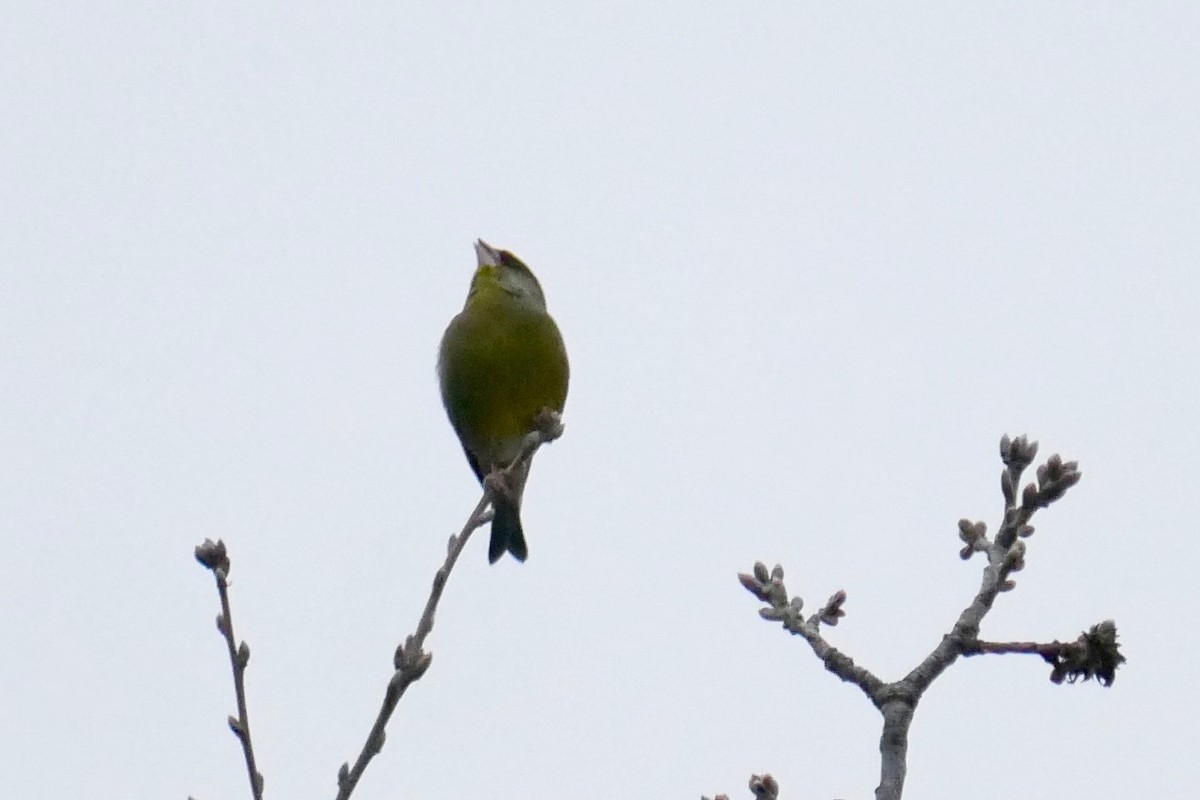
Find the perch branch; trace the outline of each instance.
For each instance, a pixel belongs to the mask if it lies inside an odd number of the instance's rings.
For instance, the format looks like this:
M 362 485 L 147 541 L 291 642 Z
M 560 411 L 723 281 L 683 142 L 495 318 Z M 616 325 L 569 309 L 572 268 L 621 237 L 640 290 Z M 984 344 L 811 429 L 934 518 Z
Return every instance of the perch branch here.
M 446 560 L 435 574 L 431 592 L 415 631 L 396 649 L 393 660 L 395 671 L 387 685 L 381 707 L 354 765 L 345 762 L 339 769 L 337 800 L 348 800 L 372 759 L 381 751 L 385 741 L 385 728 L 401 698 L 409 686 L 424 675 L 431 662 L 432 654 L 423 650 L 424 641 L 433 629 L 435 613 L 450 574 L 472 533 L 492 519 L 488 509 L 492 499 L 491 482 L 485 480 L 483 494 L 459 534 L 450 536 Z M 503 472 L 506 476 L 518 464 L 531 458 L 540 446 L 562 436 L 563 428 L 559 415 L 548 409 L 540 414 L 536 422 L 536 429 L 527 435 L 517 456 Z

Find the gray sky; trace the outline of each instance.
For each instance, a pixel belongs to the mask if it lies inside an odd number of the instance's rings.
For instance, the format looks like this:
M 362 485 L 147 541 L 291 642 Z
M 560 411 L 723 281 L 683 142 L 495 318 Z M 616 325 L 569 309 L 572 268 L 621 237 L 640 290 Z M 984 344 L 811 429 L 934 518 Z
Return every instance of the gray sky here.
M 815 605 L 845 587 L 849 616 L 830 639 L 885 678 L 899 677 L 930 650 L 976 589 L 981 563 L 958 561 L 957 518 L 998 519 L 999 434 L 1025 432 L 1083 465 L 1084 482 L 1038 519 L 1025 570 L 984 627 L 987 639 L 1064 639 L 1113 616 L 1130 660 L 1112 688 L 1051 686 L 1042 662 L 1014 657 L 959 662 L 927 695 L 911 732 L 908 795 L 925 798 L 1136 797 L 1184 798 L 1195 783 L 1195 583 L 1198 456 L 1200 13 L 1194 4 L 975 4 L 645 3 L 167 4 L 8 4 L 0 31 L 0 453 L 2 794 L 14 797 L 246 797 L 244 768 L 224 717 L 235 709 L 211 581 L 190 555 L 205 536 L 230 544 L 237 634 L 251 644 L 251 717 L 269 798 L 331 798 L 337 766 L 358 752 L 382 694 L 395 644 L 413 629 L 446 543 L 479 494 L 439 404 L 433 367 L 437 339 L 466 294 L 475 236 L 515 251 L 537 271 L 568 344 L 573 371 L 564 438 L 539 454 L 525 500 L 530 561 L 488 567 L 480 535 L 453 576 L 430 642 L 434 665 L 405 699 L 357 796 L 497 798 L 742 796 L 749 772 L 773 771 L 789 798 L 867 797 L 877 781 L 878 716 L 859 693 L 825 673 L 802 643 L 763 621 L 734 576 L 758 559 L 786 565 L 789 589 Z

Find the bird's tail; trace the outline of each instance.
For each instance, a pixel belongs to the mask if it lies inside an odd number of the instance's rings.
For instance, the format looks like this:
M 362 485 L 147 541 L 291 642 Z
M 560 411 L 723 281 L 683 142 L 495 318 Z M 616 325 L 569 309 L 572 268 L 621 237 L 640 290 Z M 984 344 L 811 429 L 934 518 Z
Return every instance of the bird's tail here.
M 495 563 L 507 550 L 518 562 L 524 562 L 528 555 L 528 551 L 519 515 L 519 506 L 508 501 L 495 497 L 493 501 L 494 515 L 491 528 L 491 535 L 488 554 L 489 563 Z

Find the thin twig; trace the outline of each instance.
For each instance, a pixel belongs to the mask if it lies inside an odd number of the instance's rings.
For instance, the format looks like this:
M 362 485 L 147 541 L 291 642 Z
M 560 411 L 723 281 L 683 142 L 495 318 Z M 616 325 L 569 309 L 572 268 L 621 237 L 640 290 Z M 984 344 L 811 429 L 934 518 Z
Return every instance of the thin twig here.
M 487 521 L 486 510 L 491 502 L 490 490 L 486 490 L 459 534 L 451 537 L 446 560 L 435 574 L 432 590 L 416 629 L 396 651 L 394 662 L 396 669 L 387 686 L 382 704 L 361 751 L 352 767 L 347 763 L 342 764 L 338 774 L 338 800 L 349 798 L 369 763 L 381 750 L 385 740 L 385 728 L 406 688 L 421 677 L 430 664 L 431 654 L 421 651 L 421 645 L 433 626 L 434 613 L 442 595 L 447 578 L 473 531 Z
M 992 642 L 976 640 L 963 648 L 963 655 L 967 656 L 985 654 L 1034 654 L 1046 658 L 1054 658 L 1065 652 L 1070 645 L 1055 641 L 1051 643 L 1021 642 Z
M 1056 683 L 1095 679 L 1104 686 L 1110 686 L 1115 679 L 1115 671 L 1127 660 L 1120 652 L 1115 621 L 1106 620 L 1091 627 L 1072 642 L 988 642 L 976 640 L 964 643 L 962 654 L 968 656 L 987 654 L 1037 654 L 1052 666 L 1051 681 Z
M 855 663 L 852 659 L 828 642 L 820 633 L 820 625 L 834 626 L 845 613 L 842 609 L 847 599 L 846 593 L 840 590 L 834 593 L 822 608 L 807 618 L 803 614 L 803 600 L 797 596 L 788 600 L 782 565 L 777 565 L 769 572 L 763 562 L 756 562 L 751 573 L 743 573 L 738 576 L 744 588 L 769 605 L 759 611 L 761 617 L 771 621 L 779 621 L 786 630 L 803 638 L 828 670 L 843 680 L 859 687 L 875 705 L 879 706 L 883 699 L 881 693 L 886 684 L 869 670 Z
M 430 665 L 432 655 L 423 650 L 424 641 L 433 629 L 435 613 L 450 574 L 472 533 L 492 519 L 487 507 L 491 504 L 493 489 L 485 480 L 483 494 L 459 534 L 450 536 L 446 560 L 435 574 L 431 592 L 415 631 L 396 650 L 393 662 L 395 671 L 388 683 L 382 704 L 361 751 L 352 767 L 348 762 L 339 767 L 337 800 L 348 800 L 370 762 L 381 750 L 386 738 L 385 729 L 401 698 L 410 685 L 421 678 Z M 506 475 L 522 462 L 531 459 L 540 446 L 562 436 L 562 424 L 557 414 L 550 412 L 538 416 L 538 429 L 526 436 L 519 454 L 501 474 Z
M 217 626 L 225 640 L 232 669 L 238 713 L 238 717 L 228 716 L 228 725 L 241 744 L 254 800 L 261 800 L 264 780 L 256 765 L 256 760 L 252 744 L 244 680 L 244 673 L 250 657 L 250 649 L 244 640 L 236 646 L 228 590 L 228 575 L 231 565 L 222 539 L 216 542 L 206 539 L 202 545 L 196 547 L 194 552 L 196 559 L 214 574 L 222 610 L 217 619 Z

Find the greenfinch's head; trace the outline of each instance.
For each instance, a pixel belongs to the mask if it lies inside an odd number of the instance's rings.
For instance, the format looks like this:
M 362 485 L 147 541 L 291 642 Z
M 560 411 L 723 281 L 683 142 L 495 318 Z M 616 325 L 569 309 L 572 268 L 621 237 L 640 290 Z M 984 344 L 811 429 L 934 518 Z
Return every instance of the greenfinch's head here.
M 475 247 L 477 258 L 477 269 L 473 278 L 468 299 L 478 292 L 488 292 L 501 291 L 517 301 L 529 304 L 544 311 L 546 307 L 546 301 L 541 287 L 537 279 L 527 266 L 509 251 L 495 249 L 482 240 L 477 240 Z

